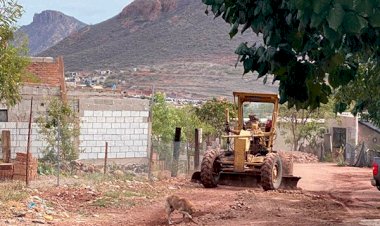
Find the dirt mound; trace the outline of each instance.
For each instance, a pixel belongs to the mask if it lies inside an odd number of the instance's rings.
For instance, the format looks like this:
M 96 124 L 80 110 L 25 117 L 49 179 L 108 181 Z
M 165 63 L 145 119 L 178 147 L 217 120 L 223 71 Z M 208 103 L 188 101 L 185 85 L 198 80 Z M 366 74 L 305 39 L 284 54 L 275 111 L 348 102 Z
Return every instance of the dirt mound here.
M 319 161 L 317 156 L 313 154 L 304 152 L 294 151 L 280 151 L 280 153 L 285 153 L 283 154 L 292 156 L 294 164 L 295 163 L 316 163 Z

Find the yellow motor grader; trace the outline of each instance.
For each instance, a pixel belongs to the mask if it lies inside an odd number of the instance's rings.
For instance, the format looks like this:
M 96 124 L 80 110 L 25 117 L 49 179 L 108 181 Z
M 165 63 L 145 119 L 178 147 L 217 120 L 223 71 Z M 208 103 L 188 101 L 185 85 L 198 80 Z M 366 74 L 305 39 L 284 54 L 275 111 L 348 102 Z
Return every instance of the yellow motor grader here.
M 279 108 L 279 99 L 277 94 L 270 94 L 234 92 L 234 101 L 237 101 L 238 111 L 237 120 L 234 121 L 234 128 L 232 128 L 229 118 L 229 113 L 226 109 L 226 135 L 222 136 L 226 141 L 224 150 L 209 150 L 204 154 L 200 171 L 196 172 L 192 175 L 192 181 L 202 183 L 204 187 L 209 188 L 216 187 L 218 184 L 240 186 L 253 186 L 260 185 L 265 190 L 275 190 L 280 188 L 287 189 L 295 189 L 300 178 L 293 175 L 293 164 L 291 156 L 284 153 L 279 153 L 273 150 L 273 144 L 276 134 L 276 125 Z M 247 124 L 247 118 L 251 118 L 249 122 Z

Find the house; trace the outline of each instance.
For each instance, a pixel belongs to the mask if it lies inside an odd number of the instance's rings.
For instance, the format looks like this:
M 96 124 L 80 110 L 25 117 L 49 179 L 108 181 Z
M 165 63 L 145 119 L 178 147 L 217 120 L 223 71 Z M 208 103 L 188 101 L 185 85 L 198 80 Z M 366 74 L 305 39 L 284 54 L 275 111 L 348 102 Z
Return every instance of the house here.
M 40 57 L 31 59 L 32 63 L 27 69 L 40 79 L 38 83 L 26 81 L 21 91 L 22 99 L 17 105 L 11 108 L 4 106 L 0 106 L 0 131 L 5 130 L 9 130 L 11 134 L 11 157 L 15 158 L 16 152 L 25 152 L 27 146 L 29 114 L 32 109 L 32 116 L 31 151 L 34 156 L 42 157 L 42 150 L 47 145 L 39 131 L 38 125 L 35 122 L 38 117 L 46 115 L 47 108 L 49 101 L 52 97 L 56 97 L 68 102 L 79 117 L 80 136 L 76 138 L 76 143 L 83 152 L 80 153 L 80 159 L 95 159 L 104 158 L 105 143 L 108 142 L 108 158 L 130 158 L 137 161 L 147 160 L 148 152 L 151 149 L 148 147 L 150 138 L 149 104 L 149 100 L 127 98 L 113 92 L 98 92 L 84 91 L 68 88 L 67 89 L 64 77 L 63 57 L 55 58 Z M 33 96 L 33 103 L 30 102 Z
M 358 129 L 358 133 L 359 139 L 358 137 L 359 143 L 360 143 L 364 142 L 367 148 L 373 150 L 380 150 L 380 128 L 376 126 L 372 123 L 367 121 L 361 120 L 359 120 L 358 125 L 359 125 Z

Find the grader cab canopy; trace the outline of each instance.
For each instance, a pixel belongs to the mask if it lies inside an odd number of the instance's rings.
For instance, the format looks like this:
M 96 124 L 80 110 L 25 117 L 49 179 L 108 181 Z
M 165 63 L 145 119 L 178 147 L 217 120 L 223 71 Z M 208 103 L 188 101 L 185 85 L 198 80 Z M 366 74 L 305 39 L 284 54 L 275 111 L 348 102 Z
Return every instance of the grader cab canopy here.
M 254 186 L 261 185 L 264 190 L 275 190 L 279 188 L 291 189 L 295 189 L 300 178 L 293 176 L 293 167 L 292 156 L 284 153 L 279 153 L 273 150 L 273 144 L 276 133 L 276 126 L 279 108 L 278 109 L 279 100 L 278 95 L 274 94 L 234 92 L 233 95 L 238 108 L 237 117 L 234 128 L 230 126 L 229 113 L 226 109 L 226 135 L 222 136 L 226 141 L 226 146 L 224 150 L 210 150 L 205 153 L 201 165 L 201 170 L 193 174 L 192 181 L 201 183 L 207 188 L 215 187 L 219 184 L 242 186 Z

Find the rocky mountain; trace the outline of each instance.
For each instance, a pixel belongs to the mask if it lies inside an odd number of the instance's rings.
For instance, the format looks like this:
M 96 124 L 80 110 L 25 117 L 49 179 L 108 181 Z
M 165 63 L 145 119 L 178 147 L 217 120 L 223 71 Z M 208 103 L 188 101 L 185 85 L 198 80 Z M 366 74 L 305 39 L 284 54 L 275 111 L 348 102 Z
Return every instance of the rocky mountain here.
M 82 70 L 106 68 L 117 69 L 128 67 L 135 67 L 139 65 L 154 65 L 176 61 L 201 61 L 205 62 L 210 61 L 217 62 L 227 58 L 235 57 L 234 50 L 243 40 L 257 41 L 261 40 L 255 34 L 251 33 L 230 40 L 228 33 L 230 26 L 220 18 L 214 20 L 211 11 L 209 16 L 205 15 L 206 6 L 199 0 L 135 0 L 114 17 L 99 24 L 88 26 L 64 39 L 56 45 L 39 54 L 39 56 L 53 56 L 64 55 L 66 70 Z
M 228 34 L 231 27 L 220 18 L 215 19 L 211 12 L 206 16 L 206 7 L 201 0 L 136 0 L 127 6 L 117 15 L 99 24 L 88 26 L 64 39 L 56 45 L 38 55 L 54 57 L 61 55 L 64 57 L 66 71 L 83 71 L 88 74 L 95 70 L 110 70 L 114 72 L 106 79 L 105 87 L 112 87 L 116 85 L 118 89 L 128 92 L 143 93 L 150 93 L 153 85 L 156 91 L 164 92 L 171 96 L 189 98 L 230 97 L 233 91 L 277 92 L 277 84 L 270 84 L 264 85 L 262 80 L 257 80 L 253 74 L 242 76 L 242 67 L 235 68 L 236 58 L 234 51 L 241 42 L 248 41 L 252 44 L 261 41 L 260 37 L 251 32 L 243 35 L 238 35 L 231 40 Z
M 74 32 L 78 32 L 82 28 L 86 26 L 86 24 L 78 20 L 73 17 L 68 16 L 60 12 L 51 10 L 46 10 L 34 15 L 32 23 L 28 25 L 20 27 L 15 34 L 16 42 L 19 43 L 24 40 L 25 37 L 27 37 L 29 42 L 29 55 L 35 55 L 43 51 L 56 44 Z

